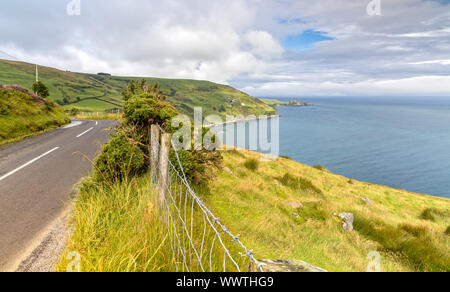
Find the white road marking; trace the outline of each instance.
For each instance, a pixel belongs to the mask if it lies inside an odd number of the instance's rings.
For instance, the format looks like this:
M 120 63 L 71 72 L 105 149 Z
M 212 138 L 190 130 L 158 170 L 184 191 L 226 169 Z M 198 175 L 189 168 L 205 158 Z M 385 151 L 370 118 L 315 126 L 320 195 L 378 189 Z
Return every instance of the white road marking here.
M 95 125 L 98 125 L 98 121 L 97 120 Z
M 94 129 L 92 126 L 91 128 L 86 131 L 82 133 L 77 136 L 76 137 L 76 138 L 80 138 L 80 137 Z
M 49 151 L 34 159 L 30 161 L 16 169 L 8 173 L 1 177 L 0 176 L 0 181 L 1 181 L 14 174 L 26 167 L 30 165 L 40 159 L 55 151 L 59 149 L 61 147 L 55 147 L 55 148 Z
M 82 124 L 82 122 L 80 121 L 76 121 L 72 122 L 68 125 L 63 128 L 66 129 L 78 126 Z

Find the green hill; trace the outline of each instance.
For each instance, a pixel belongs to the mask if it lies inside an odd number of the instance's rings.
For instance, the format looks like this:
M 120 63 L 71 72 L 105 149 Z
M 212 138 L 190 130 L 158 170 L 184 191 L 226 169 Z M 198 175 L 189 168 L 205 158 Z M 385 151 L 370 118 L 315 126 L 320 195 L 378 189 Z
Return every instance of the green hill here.
M 75 108 L 85 111 L 105 111 L 120 108 L 123 102 L 121 92 L 131 80 L 139 80 L 143 77 L 120 77 L 104 75 L 77 73 L 63 71 L 47 67 L 39 66 L 39 78 L 50 88 L 50 98 L 66 108 Z M 174 106 L 181 112 L 187 114 L 192 114 L 194 106 L 202 106 L 205 114 L 218 114 L 222 116 L 243 114 L 244 115 L 261 115 L 265 114 L 270 115 L 276 114 L 276 110 L 263 102 L 229 86 L 214 83 L 206 81 L 171 79 L 145 78 L 150 82 L 158 82 L 163 92 Z M 35 79 L 35 65 L 27 63 L 4 60 L 0 60 L 0 84 L 18 84 L 25 87 L 30 88 Z
M 64 113 L 61 107 L 51 101 L 35 95 L 20 86 L 12 85 L 0 87 L 0 145 L 20 139 L 29 136 L 56 128 L 69 122 L 68 118 Z

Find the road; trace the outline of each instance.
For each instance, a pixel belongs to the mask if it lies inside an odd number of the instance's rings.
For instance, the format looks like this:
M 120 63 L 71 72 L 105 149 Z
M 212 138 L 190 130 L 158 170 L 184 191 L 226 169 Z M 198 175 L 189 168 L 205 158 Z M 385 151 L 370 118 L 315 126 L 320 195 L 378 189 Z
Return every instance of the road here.
M 82 177 L 87 175 L 92 169 L 92 160 L 100 149 L 102 144 L 109 141 L 111 129 L 117 122 L 100 120 L 101 121 L 73 121 L 69 126 L 4 147 L 0 147 L 0 271 L 13 271 L 28 254 L 48 227 L 66 209 L 74 186 Z

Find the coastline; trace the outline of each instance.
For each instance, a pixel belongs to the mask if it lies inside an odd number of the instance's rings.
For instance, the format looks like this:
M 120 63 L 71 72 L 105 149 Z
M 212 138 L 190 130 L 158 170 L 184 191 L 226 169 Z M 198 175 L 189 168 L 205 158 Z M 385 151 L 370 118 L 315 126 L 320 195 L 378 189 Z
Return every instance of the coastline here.
M 211 128 L 217 126 L 225 125 L 229 124 L 233 124 L 243 122 L 256 121 L 266 119 L 280 118 L 282 116 L 278 115 L 274 115 L 270 116 L 264 117 L 248 118 L 240 119 L 219 123 L 204 125 L 205 128 Z

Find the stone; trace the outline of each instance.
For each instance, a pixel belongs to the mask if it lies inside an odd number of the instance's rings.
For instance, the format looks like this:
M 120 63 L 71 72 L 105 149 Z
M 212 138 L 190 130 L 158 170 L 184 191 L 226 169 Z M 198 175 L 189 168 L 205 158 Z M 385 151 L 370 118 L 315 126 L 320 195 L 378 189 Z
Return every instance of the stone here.
M 342 220 L 343 225 L 343 229 L 346 231 L 353 231 L 354 227 L 353 229 L 354 218 L 354 214 L 350 213 L 340 213 L 339 216 Z
M 291 202 L 287 204 L 286 203 L 286 207 L 288 207 L 294 209 L 300 209 L 304 208 L 303 204 L 302 204 L 298 202 Z
M 371 199 L 366 197 L 365 198 L 361 198 L 362 201 L 369 205 L 372 205 L 373 203 Z
M 231 169 L 227 167 L 224 167 L 224 171 L 231 175 L 233 175 L 233 173 Z
M 299 217 L 300 219 L 300 215 L 299 214 L 294 212 L 293 214 L 292 212 L 292 216 L 298 219 Z
M 327 271 L 309 264 L 305 262 L 298 260 L 261 260 L 259 261 L 262 265 L 263 272 L 327 272 Z M 257 266 L 252 262 L 249 267 L 249 272 L 258 272 Z

